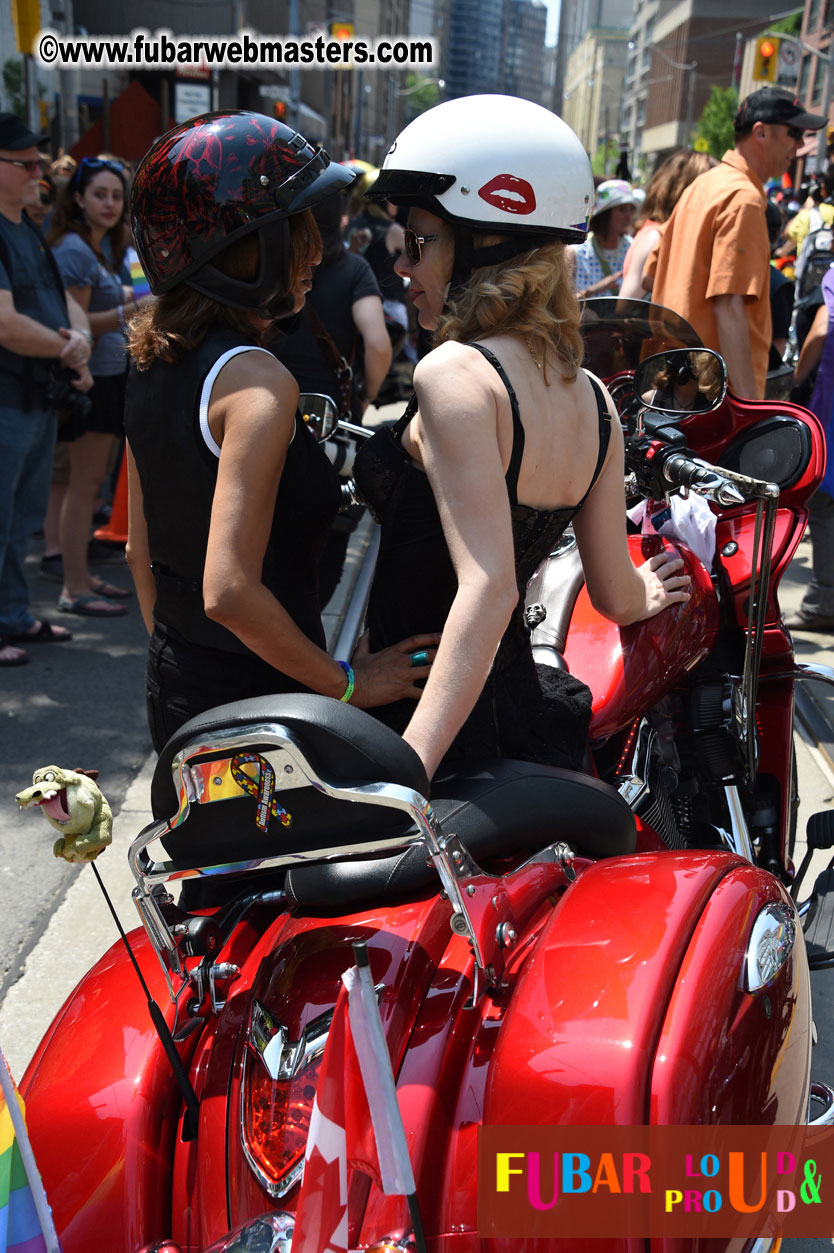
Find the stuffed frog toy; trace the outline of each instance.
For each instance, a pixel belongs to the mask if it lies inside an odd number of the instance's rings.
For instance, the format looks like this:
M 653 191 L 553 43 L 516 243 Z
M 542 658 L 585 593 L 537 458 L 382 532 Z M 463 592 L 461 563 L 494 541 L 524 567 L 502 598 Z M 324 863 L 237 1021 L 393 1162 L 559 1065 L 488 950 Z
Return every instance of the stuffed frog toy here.
M 19 807 L 39 806 L 50 824 L 62 836 L 53 844 L 53 856 L 75 863 L 92 862 L 112 840 L 112 814 L 109 804 L 95 782 L 99 771 L 68 770 L 55 766 L 47 766 L 34 771 L 33 785 L 15 796 Z

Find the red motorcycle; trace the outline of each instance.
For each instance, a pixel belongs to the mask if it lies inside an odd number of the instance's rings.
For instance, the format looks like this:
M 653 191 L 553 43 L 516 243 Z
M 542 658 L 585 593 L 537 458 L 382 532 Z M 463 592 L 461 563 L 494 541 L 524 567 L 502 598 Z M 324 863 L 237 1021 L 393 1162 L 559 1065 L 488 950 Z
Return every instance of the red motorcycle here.
M 155 1240 L 183 1250 L 289 1250 L 316 1084 L 342 973 L 353 963 L 351 944 L 365 942 L 398 1092 L 428 1248 L 446 1253 L 478 1249 L 477 1132 L 480 1126 L 834 1123 L 834 1091 L 810 1082 L 811 1014 L 809 967 L 834 964 L 826 939 L 834 911 L 824 877 L 800 909 L 792 855 L 795 832 L 794 685 L 813 668 L 797 664 L 778 609 L 777 587 L 804 531 L 807 500 L 822 476 L 825 446 L 817 419 L 797 407 L 727 397 L 723 365 L 674 314 L 646 303 L 601 300 L 585 309 L 587 365 L 606 379 L 625 422 L 630 495 L 648 518 L 630 539 L 634 562 L 674 541 L 692 579 L 692 599 L 634 627 L 617 628 L 591 609 L 570 537 L 535 576 L 526 611 L 537 658 L 583 677 L 594 693 L 591 751 L 585 775 L 505 760 L 428 784 L 419 760 L 398 736 L 359 710 L 314 695 L 265 698 L 216 709 L 184 725 L 159 758 L 152 786 L 153 823 L 130 846 L 136 902 L 144 927 L 130 939 L 146 988 L 135 977 L 120 943 L 95 965 L 57 1015 L 22 1080 L 29 1127 L 65 1253 L 130 1253 Z M 353 1170 L 349 1190 L 349 1247 L 407 1247 L 413 1229 L 408 1207 Z M 716 552 L 710 569 L 683 541 L 660 535 L 681 492 L 707 501 Z M 779 1243 L 765 1238 L 716 1241 L 709 1247 L 762 1252 Z M 826 814 L 809 822 L 809 845 L 834 844 Z M 649 1249 L 649 1241 L 622 1236 L 602 1241 L 608 1250 Z M 685 1238 L 663 1242 L 665 1251 L 697 1247 Z M 494 1238 L 492 1250 L 519 1244 Z

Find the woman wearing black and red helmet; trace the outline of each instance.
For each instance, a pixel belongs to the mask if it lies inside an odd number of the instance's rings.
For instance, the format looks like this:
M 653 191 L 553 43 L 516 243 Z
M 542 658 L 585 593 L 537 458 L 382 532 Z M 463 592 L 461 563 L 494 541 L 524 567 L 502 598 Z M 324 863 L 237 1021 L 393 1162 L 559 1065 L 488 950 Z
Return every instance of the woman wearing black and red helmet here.
M 152 148 L 137 171 L 130 205 L 137 251 L 157 300 L 131 326 L 130 349 L 134 361 L 126 403 L 130 500 L 128 557 L 151 638 L 147 675 L 149 722 L 157 750 L 187 718 L 223 702 L 276 692 L 311 690 L 364 706 L 417 695 L 408 653 L 435 642 L 430 635 L 407 641 L 354 669 L 326 653 L 315 571 L 320 550 L 339 503 L 339 480 L 297 412 L 298 386 L 273 355 L 259 345 L 277 318 L 301 309 L 321 247 L 310 206 L 352 181 L 352 174 L 284 125 L 258 114 L 232 111 L 195 118 L 169 132 Z
M 593 190 L 589 161 L 575 134 L 555 114 L 527 101 L 498 95 L 454 99 L 422 114 L 397 138 L 369 195 L 410 207 L 409 224 L 396 272 L 408 279 L 421 326 L 434 332 L 438 346 L 415 368 L 415 398 L 394 430 L 381 431 L 359 451 L 354 469 L 358 487 L 382 523 L 382 541 L 368 615 L 371 650 L 382 649 L 408 630 L 444 632 L 418 707 L 401 703 L 374 712 L 403 733 L 432 775 L 440 764 L 502 756 L 576 768 L 581 765 L 590 714 L 590 695 L 585 687 L 559 671 L 535 667 L 523 615 L 525 584 L 573 520 L 591 601 L 617 623 L 635 622 L 688 597 L 680 561 L 656 557 L 635 571 L 626 544 L 622 433 L 612 403 L 599 383 L 582 370 L 578 307 L 565 261 L 565 244 L 584 239 Z

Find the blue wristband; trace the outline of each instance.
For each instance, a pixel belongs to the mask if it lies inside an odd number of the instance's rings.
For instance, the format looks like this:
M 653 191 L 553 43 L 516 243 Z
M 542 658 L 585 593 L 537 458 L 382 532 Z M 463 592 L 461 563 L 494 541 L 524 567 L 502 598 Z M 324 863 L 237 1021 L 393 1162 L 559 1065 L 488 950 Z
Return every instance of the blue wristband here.
M 354 692 L 355 684 L 355 680 L 354 671 L 350 664 L 342 660 L 338 660 L 338 663 L 345 673 L 347 677 L 347 685 L 345 691 L 339 700 L 346 703 L 349 702 Z

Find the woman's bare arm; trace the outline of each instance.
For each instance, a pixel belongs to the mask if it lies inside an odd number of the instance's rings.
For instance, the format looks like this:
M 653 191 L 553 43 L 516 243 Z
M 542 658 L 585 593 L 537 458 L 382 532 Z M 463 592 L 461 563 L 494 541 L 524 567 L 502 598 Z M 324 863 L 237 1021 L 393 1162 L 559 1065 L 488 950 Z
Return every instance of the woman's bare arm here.
M 149 635 L 153 632 L 153 610 L 156 598 L 156 587 L 151 565 L 147 528 L 143 504 L 143 495 L 137 467 L 130 446 L 126 443 L 125 454 L 127 461 L 128 489 L 128 539 L 126 547 L 126 560 L 132 575 L 143 620 Z
M 410 428 L 437 501 L 445 537 L 458 580 L 458 589 L 447 618 L 425 691 L 403 736 L 419 754 L 430 777 L 470 713 L 485 683 L 499 644 L 518 598 L 510 510 L 498 440 L 498 395 L 491 367 L 470 347 L 448 343 L 418 365 L 414 378 L 420 414 Z
M 339 663 L 307 637 L 260 578 L 271 529 L 277 492 L 295 422 L 298 386 L 287 371 L 274 359 L 260 352 L 239 355 L 223 367 L 216 382 L 209 410 L 210 427 L 221 448 L 210 526 L 203 585 L 206 614 L 229 630 L 269 664 L 314 691 L 338 698 L 345 692 L 346 676 Z M 435 642 L 435 637 L 417 636 L 377 655 L 356 673 L 355 705 L 374 706 L 407 696 L 420 696 L 413 682 L 423 673 L 410 667 L 409 651 Z
M 611 399 L 607 397 L 611 423 L 609 447 L 603 469 L 591 493 L 573 522 L 589 595 L 594 608 L 612 621 L 625 625 L 654 616 L 670 604 L 689 600 L 689 577 L 681 573 L 683 562 L 670 554 L 654 557 L 639 567 L 634 567 L 629 554 L 625 525 L 624 448 L 622 429 Z

